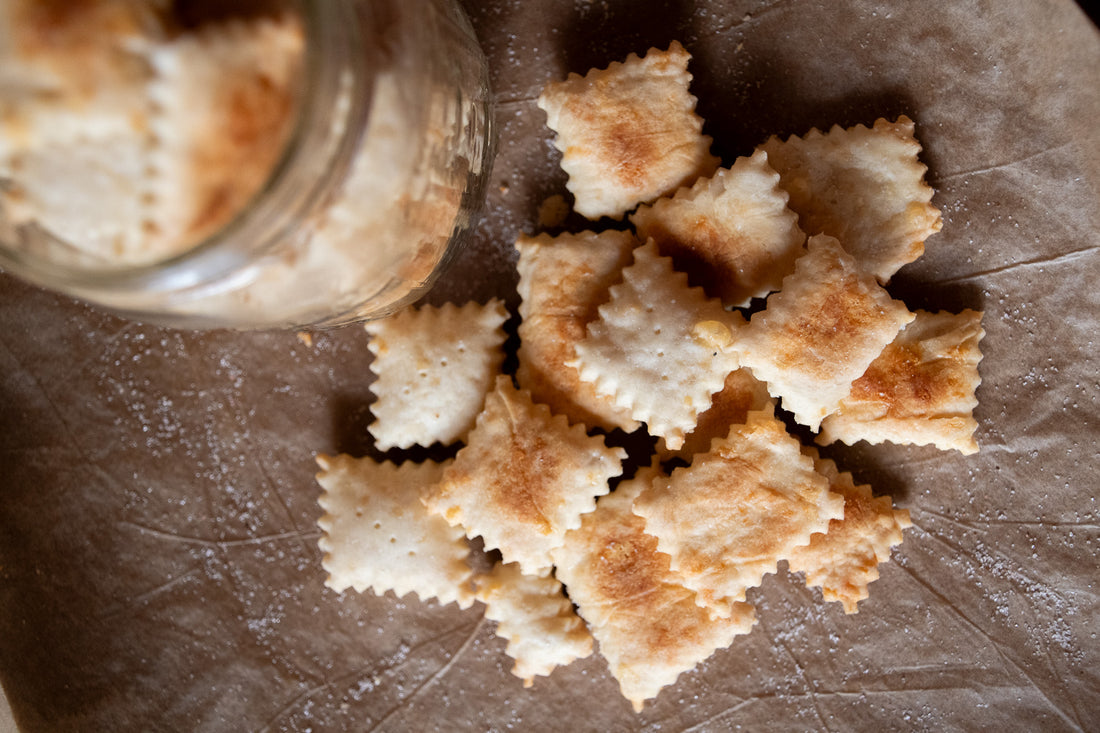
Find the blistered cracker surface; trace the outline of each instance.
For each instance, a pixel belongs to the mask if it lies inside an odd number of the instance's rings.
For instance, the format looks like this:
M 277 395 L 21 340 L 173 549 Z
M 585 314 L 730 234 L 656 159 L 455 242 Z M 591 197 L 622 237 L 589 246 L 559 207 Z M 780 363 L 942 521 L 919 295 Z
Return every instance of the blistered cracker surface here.
M 816 430 L 825 416 L 834 411 L 849 392 L 853 381 L 859 377 L 905 324 L 914 318 L 902 302 L 895 300 L 845 252 L 834 238 L 822 234 L 809 238 L 808 253 L 797 260 L 795 273 L 785 278 L 781 290 L 768 298 L 766 309 L 753 315 L 738 344 L 743 365 L 750 367 L 757 378 L 767 382 L 772 395 L 781 398 L 783 407 L 793 413 L 797 421 Z
M 378 399 L 370 406 L 375 419 L 367 426 L 379 449 L 406 448 L 414 445 L 427 446 L 437 443 L 447 445 L 464 440 L 474 423 L 504 359 L 503 344 L 506 336 L 502 327 L 508 315 L 502 301 L 495 299 L 484 305 L 475 303 L 407 308 L 392 316 L 364 324 L 370 337 L 369 348 L 375 358 L 370 368 L 377 376 L 370 388 Z
M 685 585 L 700 593 L 700 602 L 725 615 L 735 602 L 744 600 L 746 590 L 759 584 L 766 574 L 775 572 L 778 561 L 787 557 L 793 548 L 808 543 L 812 534 L 826 530 L 829 520 L 842 516 L 843 498 L 829 492 L 827 479 L 814 471 L 812 461 L 801 454 L 799 441 L 787 433 L 785 425 L 768 412 L 752 412 L 744 425 L 732 427 L 727 437 L 714 440 L 708 453 L 695 456 L 690 466 L 673 470 L 669 477 L 656 479 L 634 502 L 634 512 L 645 519 L 645 531 L 658 539 L 658 549 L 671 555 L 671 568 L 683 577 Z
M 636 240 L 628 231 L 563 233 L 555 237 L 546 234 L 518 236 L 515 246 L 520 255 L 517 262 L 520 324 L 517 377 L 520 387 L 529 390 L 535 400 L 550 406 L 553 412 L 566 415 L 570 421 L 607 429 L 621 428 L 629 432 L 639 427 L 629 410 L 616 405 L 611 397 L 599 393 L 594 385 L 580 380 L 578 370 L 566 364 L 575 357 L 575 345 L 585 337 L 587 324 L 598 316 L 597 308 L 610 297 L 608 288 L 620 279 L 622 268 L 630 263 Z
M 942 216 L 932 203 L 933 189 L 923 180 L 927 167 L 918 159 L 922 147 L 914 136 L 915 124 L 903 114 L 893 122 L 878 118 L 870 129 L 862 124 L 846 129 L 836 124 L 826 134 L 814 129 L 802 137 L 792 136 L 785 141 L 773 136 L 759 148 L 767 153 L 771 166 L 780 173 L 782 187 L 790 194 L 790 207 L 798 213 L 802 229 L 809 235 L 825 233 L 838 238 L 863 267 L 884 283 L 903 266 L 922 255 L 926 239 L 942 228 Z
M 511 673 L 524 680 L 524 687 L 533 686 L 536 676 L 549 676 L 554 669 L 590 655 L 594 649 L 593 639 L 584 622 L 576 613 L 572 604 L 563 593 L 561 583 L 548 572 L 540 575 L 524 574 L 517 564 L 497 563 L 489 573 L 476 579 L 477 598 L 486 604 L 485 617 L 497 621 L 496 634 L 508 641 L 506 653 L 515 660 Z
M 710 177 L 699 179 L 691 188 L 681 188 L 674 195 L 657 200 L 650 206 L 641 206 L 630 218 L 642 240 L 654 237 L 662 254 L 673 258 L 678 270 L 688 273 L 692 281 L 729 306 L 746 306 L 754 297 L 762 297 L 779 288 L 783 277 L 792 272 L 795 259 L 802 253 L 805 236 L 798 226 L 798 217 L 787 205 L 788 194 L 779 187 L 779 176 L 768 164 L 767 154 L 759 151 L 750 156 L 738 158 L 730 168 L 721 168 Z
M 816 449 L 807 447 L 803 452 L 814 460 L 815 469 L 830 481 L 830 490 L 844 498 L 844 516 L 830 520 L 826 533 L 814 533 L 808 545 L 794 548 L 787 557 L 790 571 L 804 573 L 807 585 L 821 587 L 825 601 L 839 601 L 847 614 L 857 613 L 857 603 L 869 596 L 868 584 L 879 578 L 878 565 L 889 560 L 892 547 L 903 542 L 902 530 L 910 526 L 909 511 L 893 509 L 890 496 L 874 497 L 870 485 L 856 485 L 850 472 L 840 472 L 834 462 L 820 457 Z
M 748 603 L 733 603 L 727 616 L 721 619 L 697 603 L 695 593 L 684 586 L 678 575 L 670 570 L 670 556 L 658 550 L 657 539 L 645 531 L 645 522 L 631 511 L 632 503 L 658 474 L 656 469 L 642 469 L 635 478 L 620 484 L 615 492 L 600 499 L 595 511 L 583 518 L 581 527 L 568 533 L 565 544 L 553 552 L 557 575 L 588 624 L 624 696 L 631 701 L 636 710 L 687 671 L 752 628 L 756 616 Z
M 580 372 L 581 379 L 594 384 L 600 393 L 611 395 L 619 406 L 630 409 L 633 418 L 646 423 L 650 434 L 662 437 L 674 451 L 682 445 L 685 434 L 693 428 L 698 414 L 710 407 L 712 394 L 720 390 L 728 373 L 739 366 L 736 353 L 727 346 L 733 342 L 744 321 L 739 315 L 724 311 L 719 301 L 707 298 L 701 289 L 689 287 L 686 274 L 674 272 L 670 258 L 659 256 L 653 240 L 635 250 L 634 263 L 623 271 L 623 282 L 611 287 L 611 299 L 599 308 L 599 318 L 589 324 L 587 337 L 576 346 L 576 359 L 572 362 Z M 700 325 L 711 326 L 726 337 L 725 343 L 717 344 L 698 335 Z
M 319 502 L 325 513 L 317 522 L 323 533 L 318 544 L 325 554 L 321 564 L 329 574 L 325 584 L 338 592 L 350 588 L 360 592 L 370 590 L 379 595 L 391 590 L 399 597 L 412 593 L 423 600 L 437 599 L 442 604 L 453 602 L 464 608 L 473 603 L 472 572 L 466 562 L 470 550 L 462 531 L 429 514 L 422 503 L 423 494 L 441 477 L 444 465 L 431 462 L 394 464 L 343 455 L 331 456 L 319 455 L 317 481 L 323 489 Z
M 975 454 L 979 448 L 974 434 L 978 426 L 972 412 L 978 403 L 975 393 L 982 381 L 978 369 L 982 356 L 979 345 L 984 333 L 981 312 L 967 310 L 959 313 L 916 311 L 914 320 L 904 328 L 853 384 L 850 394 L 842 400 L 837 410 L 823 420 L 817 441 L 824 445 L 838 440 L 850 444 L 863 440 L 869 443 L 930 444 L 946 450 L 955 449 L 964 454 Z
M 715 171 L 720 161 L 710 153 L 711 137 L 702 134 L 703 121 L 695 112 L 696 99 L 689 91 L 691 75 L 687 70 L 690 54 L 676 41 L 667 50 L 651 49 L 642 58 L 634 54 L 603 69 L 589 71 L 586 75 L 570 74 L 565 81 L 549 83 L 538 98 L 539 107 L 546 111 L 548 127 L 556 133 L 554 144 L 562 154 L 561 166 L 569 175 L 567 186 L 575 198 L 574 209 L 591 220 L 605 216 L 618 219 L 641 203 L 656 199 Z
M 620 473 L 625 450 L 607 447 L 602 437 L 589 437 L 581 425 L 570 426 L 564 416 L 553 416 L 545 405 L 532 403 L 529 393 L 513 388 L 510 377 L 499 376 L 465 445 L 425 503 L 431 511 L 455 526 L 461 526 L 469 537 L 483 537 L 486 549 L 499 549 L 505 563 L 517 562 L 525 573 L 537 573 L 551 566 L 549 552 L 563 543 L 565 532 L 579 526 L 581 515 L 594 510 L 596 497 L 608 493 L 608 480 Z

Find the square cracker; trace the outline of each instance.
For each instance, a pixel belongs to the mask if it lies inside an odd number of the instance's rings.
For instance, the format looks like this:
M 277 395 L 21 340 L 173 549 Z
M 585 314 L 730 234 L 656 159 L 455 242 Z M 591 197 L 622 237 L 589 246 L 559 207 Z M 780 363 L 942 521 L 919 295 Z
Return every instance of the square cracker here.
M 507 641 L 506 653 L 515 660 L 512 674 L 522 679 L 526 688 L 532 686 L 536 676 L 548 676 L 555 668 L 589 656 L 593 650 L 593 639 L 582 619 L 577 615 L 571 602 L 564 596 L 561 583 L 547 572 L 541 575 L 524 575 L 518 565 L 497 563 L 489 573 L 476 579 L 477 598 L 486 604 L 485 617 L 498 622 L 496 634 Z
M 657 539 L 645 532 L 643 520 L 631 512 L 632 503 L 658 473 L 650 467 L 618 486 L 615 492 L 599 500 L 596 510 L 583 518 L 581 527 L 568 533 L 565 544 L 553 551 L 557 574 L 588 624 L 623 694 L 639 712 L 645 702 L 718 649 L 728 646 L 737 635 L 749 632 L 755 621 L 753 607 L 746 603 L 733 604 L 727 617 L 719 618 L 698 604 L 695 593 L 683 585 L 678 575 L 670 569 L 670 557 L 657 549 Z
M 448 303 L 440 307 L 407 308 L 388 318 L 366 323 L 364 327 L 371 337 L 368 348 L 375 355 L 370 369 L 378 376 L 370 388 L 378 399 L 370 406 L 376 419 L 367 427 L 380 450 L 438 443 L 449 444 L 463 440 L 472 427 L 504 358 L 502 346 L 506 337 L 503 326 L 508 314 L 501 299 L 493 299 L 484 305 L 470 303 L 460 306 Z
M 850 394 L 842 400 L 838 409 L 823 420 L 817 442 L 823 445 L 839 440 L 850 445 L 862 439 L 872 444 L 888 441 L 901 444 L 931 444 L 945 450 L 955 449 L 965 454 L 977 453 L 979 447 L 973 435 L 978 425 L 972 414 L 978 403 L 975 392 L 981 381 L 977 367 L 982 357 L 978 344 L 984 335 L 981 312 L 967 310 L 958 314 L 917 311 L 913 322 L 907 325 L 853 384 Z
M 736 606 L 731 601 L 744 601 L 746 590 L 759 584 L 765 575 L 776 571 L 778 561 L 788 557 L 793 548 L 808 543 L 813 533 L 825 531 L 830 520 L 843 516 L 843 498 L 830 492 L 827 479 L 815 471 L 812 460 L 801 453 L 800 441 L 788 434 L 785 426 L 769 412 L 751 412 L 745 424 L 733 427 L 726 438 L 715 440 L 709 452 L 696 456 L 689 467 L 675 469 L 669 477 L 658 477 L 634 502 L 633 511 L 645 520 L 645 531 L 658 539 L 658 549 L 671 555 L 671 568 L 682 576 L 684 585 L 698 592 L 700 602 L 723 615 Z
M 831 236 L 817 235 L 809 239 L 808 252 L 797 260 L 795 272 L 783 280 L 782 290 L 769 296 L 765 310 L 755 313 L 737 345 L 743 364 L 751 368 L 756 377 L 767 382 L 771 395 L 782 398 L 783 405 L 800 423 L 816 430 L 825 416 L 835 411 L 855 381 L 905 325 L 915 318 L 900 301 L 893 300 Z
M 242 209 L 267 181 L 295 124 L 306 40 L 301 18 L 290 12 L 278 16 L 210 24 L 190 33 L 184 33 L 157 47 L 151 55 L 156 78 L 149 91 L 157 112 L 152 116 L 152 129 L 158 144 L 151 150 L 151 164 L 154 170 L 150 216 L 152 231 L 148 245 L 162 255 L 173 254 L 221 228 Z
M 816 470 L 830 481 L 830 490 L 844 498 L 844 518 L 830 520 L 827 531 L 813 535 L 808 545 L 793 549 L 787 558 L 791 572 L 804 572 L 807 586 L 821 586 L 825 601 L 840 601 L 847 614 L 857 613 L 857 602 L 868 597 L 868 584 L 879 577 L 877 566 L 890 558 L 891 547 L 902 543 L 902 530 L 912 525 L 907 510 L 895 510 L 889 497 L 873 497 L 870 485 L 856 485 L 850 472 L 840 472 L 833 461 L 821 458 L 815 448 L 804 447 L 804 453 L 813 459 Z
M 748 306 L 752 298 L 762 297 L 779 288 L 783 277 L 793 270 L 795 260 L 804 250 L 805 235 L 798 226 L 798 216 L 787 206 L 788 194 L 779 187 L 779 175 L 768 165 L 766 153 L 759 151 L 750 157 L 738 158 L 732 167 L 719 169 L 713 176 L 699 180 L 690 188 L 682 188 L 671 197 L 659 199 L 650 206 L 642 206 L 630 217 L 641 239 L 655 238 L 661 254 L 672 257 L 677 269 L 688 273 L 692 283 L 703 287 L 709 295 L 720 299 L 728 306 Z
M 623 271 L 623 282 L 610 288 L 611 299 L 599 308 L 599 318 L 588 325 L 588 337 L 576 345 L 576 359 L 570 363 L 578 369 L 582 380 L 593 383 L 601 394 L 612 395 L 617 405 L 631 410 L 632 417 L 647 424 L 651 434 L 662 437 L 672 451 L 681 448 L 685 435 L 694 428 L 698 414 L 711 407 L 712 394 L 720 390 L 728 374 L 739 366 L 737 355 L 731 346 L 744 323 L 741 315 L 725 311 L 719 301 L 707 298 L 701 289 L 689 287 L 686 274 L 674 271 L 671 259 L 658 254 L 655 241 L 651 240 L 635 251 L 634 263 Z
M 534 236 L 521 235 L 514 244 L 519 253 L 517 268 L 519 274 L 520 314 L 517 380 L 521 388 L 529 390 L 534 400 L 548 405 L 554 413 L 564 414 L 571 421 L 608 430 L 618 428 L 631 433 L 640 426 L 627 409 L 616 406 L 609 396 L 598 393 L 592 384 L 580 380 L 578 370 L 565 364 L 575 357 L 575 345 L 585 337 L 587 324 L 597 317 L 597 307 L 609 298 L 608 287 L 620 279 L 623 267 L 629 264 L 637 242 L 632 233 L 612 230 L 598 233 L 588 232 L 562 234 L 555 237 L 545 234 Z
M 324 554 L 322 565 L 329 573 L 326 585 L 339 592 L 351 587 L 360 593 L 368 589 L 380 595 L 391 589 L 398 597 L 414 592 L 421 600 L 436 599 L 441 603 L 455 602 L 463 609 L 473 604 L 472 572 L 466 561 L 470 548 L 461 530 L 428 513 L 422 502 L 423 493 L 441 477 L 445 465 L 432 462 L 395 464 L 340 454 L 335 456 L 318 455 L 318 482 L 324 490 L 318 502 L 326 512 L 317 523 L 324 532 L 318 543 Z
M 884 283 L 901 267 L 922 255 L 926 238 L 942 228 L 941 213 L 931 202 L 934 191 L 922 178 L 928 168 L 917 159 L 922 147 L 914 136 L 915 124 L 902 115 L 894 123 L 879 118 L 870 129 L 862 125 L 846 129 L 835 125 L 827 134 L 814 129 L 803 137 L 792 136 L 785 142 L 773 136 L 758 148 L 767 152 L 771 166 L 779 173 L 782 187 L 790 193 L 790 207 L 798 213 L 802 230 L 811 235 L 823 233 L 838 238 L 864 269 Z
M 608 448 L 601 436 L 589 437 L 581 425 L 570 426 L 565 416 L 551 414 L 547 406 L 533 403 L 528 392 L 515 389 L 508 376 L 499 376 L 469 437 L 468 444 L 460 450 L 435 490 L 424 500 L 429 509 L 453 525 L 463 527 L 469 537 L 482 536 L 487 550 L 499 549 L 504 562 L 517 562 L 527 574 L 537 574 L 551 566 L 550 551 L 562 544 L 566 532 L 579 526 L 582 515 L 595 509 L 595 498 L 609 491 L 608 479 L 619 474 L 627 452 L 620 448 Z
M 711 138 L 701 133 L 703 121 L 695 112 L 696 100 L 689 92 L 691 75 L 687 70 L 690 54 L 676 41 L 666 50 L 650 49 L 643 58 L 634 54 L 601 70 L 593 69 L 583 76 L 573 73 L 564 81 L 547 84 L 537 103 L 547 114 L 547 124 L 556 134 L 554 144 L 562 153 L 561 166 L 569 176 L 567 188 L 574 194 L 576 211 L 592 220 L 605 216 L 618 219 L 638 204 L 651 201 L 716 170 L 720 160 L 710 154 Z

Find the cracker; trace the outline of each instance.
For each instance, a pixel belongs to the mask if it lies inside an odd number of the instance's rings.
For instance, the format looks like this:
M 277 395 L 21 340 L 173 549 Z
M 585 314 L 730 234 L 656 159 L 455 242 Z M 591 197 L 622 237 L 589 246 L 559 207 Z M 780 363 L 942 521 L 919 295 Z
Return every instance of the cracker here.
M 743 365 L 749 366 L 757 377 L 767 382 L 772 395 L 779 397 L 798 422 L 817 430 L 823 417 L 835 411 L 856 380 L 905 324 L 915 318 L 900 301 L 895 300 L 845 252 L 833 237 L 818 234 L 808 241 L 808 253 L 797 260 L 795 272 L 783 280 L 782 289 L 768 298 L 766 309 L 753 315 L 738 344 Z
M 727 377 L 721 390 L 713 395 L 711 407 L 699 415 L 695 427 L 685 438 L 683 446 L 677 451 L 668 450 L 663 439 L 658 439 L 657 454 L 661 461 L 676 458 L 689 461 L 693 455 L 709 450 L 713 439 L 725 437 L 733 425 L 744 424 L 749 412 L 774 410 L 775 402 L 768 392 L 767 385 L 755 378 L 750 370 L 742 368 L 732 371 Z
M 56 244 L 51 239 L 31 238 L 28 243 L 36 256 L 93 268 L 110 266 L 113 259 L 130 257 L 141 251 L 145 238 L 146 211 L 142 201 L 146 186 L 146 149 L 141 137 L 131 132 L 90 136 L 16 152 L 10 157 L 12 186 L 0 186 L 0 204 L 4 218 L 17 225 L 36 224 L 66 244 Z M 8 174 L 0 169 L 0 179 Z
M 831 520 L 826 533 L 814 534 L 807 546 L 796 548 L 787 557 L 791 572 L 804 572 L 807 587 L 821 587 L 826 601 L 840 601 L 847 615 L 857 613 L 857 602 L 868 597 L 868 584 L 879 578 L 877 566 L 890 558 L 891 547 L 902 543 L 902 530 L 911 526 L 908 510 L 894 510 L 888 496 L 873 498 L 870 485 L 856 485 L 850 472 L 840 472 L 833 461 L 821 458 L 815 448 L 805 447 L 804 452 L 814 460 L 816 470 L 830 481 L 830 490 L 844 497 L 844 518 Z
M 977 366 L 982 358 L 979 343 L 984 334 L 981 312 L 967 310 L 958 314 L 917 311 L 915 319 L 903 329 L 853 384 L 850 394 L 841 401 L 838 410 L 823 420 L 817 442 L 823 445 L 839 440 L 850 445 L 861 440 L 874 444 L 886 441 L 902 444 L 933 445 L 945 450 L 955 449 L 964 454 L 977 453 L 978 445 L 973 435 L 978 425 L 972 414 L 978 403 L 975 392 L 981 381 Z
M 577 659 L 588 657 L 593 651 L 593 639 L 583 621 L 575 612 L 572 603 L 563 595 L 561 583 L 549 574 L 537 575 L 524 575 L 518 565 L 497 563 L 490 573 L 476 578 L 477 598 L 486 604 L 485 617 L 498 622 L 496 634 L 507 641 L 506 653 L 516 661 L 511 673 L 522 679 L 526 688 L 532 686 L 536 676 L 548 676 L 557 666 L 565 666 Z
M 146 92 L 152 74 L 142 51 L 152 39 L 143 3 L 96 0 L 72 3 L 15 0 L 0 3 L 0 182 L 0 204 L 4 220 L 17 226 L 36 224 L 75 248 L 33 236 L 23 243 L 36 256 L 101 268 L 119 253 L 138 249 L 144 238 L 146 169 L 151 107 Z
M 469 537 L 482 536 L 487 550 L 499 549 L 504 562 L 518 562 L 524 573 L 537 574 L 551 566 L 549 552 L 562 543 L 566 532 L 579 526 L 581 515 L 594 509 L 596 497 L 608 493 L 608 479 L 619 474 L 626 451 L 607 447 L 602 437 L 589 437 L 581 425 L 570 426 L 564 416 L 552 415 L 547 406 L 533 403 L 529 393 L 514 388 L 509 377 L 499 376 L 469 437 L 468 444 L 460 450 L 435 491 L 426 500 L 427 507 L 453 525 L 463 527 Z
M 658 477 L 634 502 L 634 512 L 645 519 L 645 531 L 658 538 L 658 549 L 671 555 L 671 568 L 682 575 L 686 586 L 698 592 L 700 601 L 722 615 L 731 611 L 731 601 L 744 601 L 746 590 L 759 584 L 765 574 L 776 572 L 777 562 L 789 556 L 793 548 L 808 543 L 813 533 L 826 531 L 829 520 L 843 516 L 843 498 L 829 492 L 828 481 L 814 469 L 812 460 L 801 453 L 799 441 L 787 433 L 785 425 L 768 412 L 751 412 L 745 424 L 733 427 L 726 438 L 715 440 L 709 452 L 696 456 L 689 467 L 675 469 L 668 478 Z
M 894 123 L 879 118 L 870 129 L 862 125 L 846 129 L 836 126 L 824 134 L 814 128 L 804 137 L 793 136 L 785 141 L 773 136 L 759 148 L 768 153 L 770 165 L 780 173 L 782 185 L 790 195 L 790 207 L 798 213 L 801 227 L 809 235 L 824 233 L 838 238 L 864 269 L 885 283 L 901 267 L 922 255 L 926 238 L 942 228 L 941 212 L 931 203 L 933 189 L 922 179 L 927 169 L 917 158 L 922 148 L 914 135 L 915 124 L 907 117 L 900 116 Z
M 594 383 L 599 392 L 613 397 L 617 405 L 630 409 L 633 418 L 646 423 L 651 434 L 663 437 L 671 451 L 681 448 L 685 435 L 694 428 L 698 414 L 711 407 L 711 395 L 721 389 L 727 375 L 739 366 L 737 354 L 730 346 L 744 324 L 740 314 L 726 312 L 719 301 L 707 298 L 701 289 L 688 287 L 687 276 L 674 270 L 671 259 L 659 256 L 654 240 L 635 250 L 634 263 L 623 271 L 623 282 L 610 288 L 611 299 L 599 308 L 599 318 L 588 325 L 587 338 L 576 345 L 576 359 L 570 363 L 579 370 L 582 381 Z
M 596 511 L 583 517 L 581 527 L 568 533 L 565 544 L 553 551 L 556 572 L 591 629 L 624 696 L 640 711 L 644 703 L 718 649 L 728 646 L 736 635 L 747 633 L 755 622 L 753 607 L 746 603 L 734 603 L 727 618 L 719 618 L 698 604 L 695 595 L 670 568 L 670 557 L 657 549 L 657 539 L 646 533 L 643 520 L 631 512 L 632 504 L 658 473 L 651 467 L 619 485 L 614 493 L 600 499 Z
M 370 369 L 378 376 L 370 388 L 377 398 L 371 408 L 376 419 L 368 426 L 378 449 L 407 448 L 413 445 L 449 444 L 464 440 L 473 425 L 504 359 L 503 346 L 506 336 L 502 326 L 509 315 L 501 299 L 492 299 L 485 306 L 470 302 L 460 307 L 449 303 L 439 307 L 407 308 L 388 318 L 366 323 L 365 328 L 370 335 L 369 349 L 375 355 Z
M 79 2 L 43 2 L 39 0 L 7 0 L 0 4 L 0 156 L 11 147 L 28 148 L 70 141 L 81 136 L 101 137 L 104 127 L 133 134 L 144 126 L 149 109 L 143 92 L 151 74 L 144 57 L 149 46 L 164 34 L 151 3 L 114 0 L 83 0 Z
M 566 415 L 571 421 L 609 430 L 617 427 L 631 433 L 640 426 L 627 409 L 616 406 L 610 397 L 598 393 L 592 384 L 580 381 L 578 370 L 565 364 L 575 357 L 575 344 L 584 338 L 587 324 L 597 317 L 597 307 L 607 299 L 609 286 L 620 279 L 623 267 L 629 264 L 636 241 L 630 232 L 608 231 L 558 235 L 521 236 L 517 239 L 520 306 L 520 314 L 517 380 L 522 388 L 530 390 L 534 399 L 550 406 L 553 412 Z
M 617 220 L 638 204 L 653 200 L 716 170 L 720 160 L 710 154 L 711 138 L 701 133 L 703 121 L 695 112 L 696 98 L 689 93 L 691 75 L 687 70 L 690 54 L 676 41 L 665 51 L 650 49 L 642 59 L 634 54 L 601 70 L 592 69 L 584 76 L 572 74 L 564 81 L 548 84 L 538 99 L 538 106 L 547 113 L 547 124 L 556 134 L 554 144 L 562 153 L 561 165 L 568 175 L 567 188 L 575 197 L 574 209 L 591 220 L 606 216 Z
M 151 123 L 158 143 L 151 158 L 154 172 L 150 221 L 153 230 L 149 245 L 158 254 L 172 253 L 220 229 L 260 190 L 279 157 L 296 118 L 295 104 L 304 49 L 304 31 L 296 15 L 289 13 L 278 18 L 238 20 L 209 25 L 157 47 L 151 57 L 157 77 L 149 92 L 157 107 Z
M 339 592 L 351 587 L 360 593 L 368 589 L 380 595 L 391 589 L 399 597 L 412 592 L 422 600 L 436 599 L 443 604 L 454 602 L 463 609 L 472 605 L 474 597 L 471 585 L 472 572 L 466 562 L 470 549 L 461 531 L 427 512 L 422 503 L 423 493 L 441 477 L 445 464 L 430 462 L 397 466 L 389 462 L 378 463 L 369 458 L 318 455 L 318 482 L 324 490 L 318 502 L 326 512 L 317 523 L 324 532 L 318 544 L 324 553 L 322 565 L 329 573 L 326 585 Z
M 673 197 L 660 199 L 650 206 L 642 206 L 630 217 L 641 239 L 656 238 L 661 254 L 672 257 L 677 269 L 688 273 L 692 283 L 703 287 L 710 296 L 719 298 L 728 306 L 747 306 L 753 297 L 763 297 L 780 286 L 783 277 L 793 271 L 794 261 L 803 251 L 805 236 L 798 226 L 798 217 L 787 205 L 788 194 L 779 187 L 779 175 L 768 165 L 766 153 L 759 151 L 750 157 L 738 158 L 732 167 L 719 169 L 712 177 L 698 180 L 691 188 L 681 188 Z

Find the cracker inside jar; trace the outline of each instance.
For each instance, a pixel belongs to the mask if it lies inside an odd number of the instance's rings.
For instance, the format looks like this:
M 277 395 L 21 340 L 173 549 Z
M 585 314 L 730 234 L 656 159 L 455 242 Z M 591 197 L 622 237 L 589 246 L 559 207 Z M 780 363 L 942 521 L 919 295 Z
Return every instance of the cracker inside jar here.
M 139 266 L 179 254 L 227 224 L 261 188 L 275 164 L 293 128 L 305 39 L 300 17 L 292 13 L 220 18 L 191 27 L 156 3 L 97 0 L 69 4 L 8 0 L 0 1 L 0 73 L 5 81 L 0 133 L 0 202 L 5 218 L 14 226 L 34 223 L 67 244 L 71 259 Z

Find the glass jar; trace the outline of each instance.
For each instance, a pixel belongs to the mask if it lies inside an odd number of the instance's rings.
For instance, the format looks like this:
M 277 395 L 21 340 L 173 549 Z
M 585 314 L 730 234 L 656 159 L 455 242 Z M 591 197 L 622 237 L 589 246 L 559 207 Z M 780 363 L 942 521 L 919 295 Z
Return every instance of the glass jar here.
M 486 63 L 470 25 L 457 4 L 450 0 L 318 0 L 290 4 L 301 17 L 304 40 L 299 84 L 295 84 L 293 122 L 280 153 L 257 191 L 215 230 L 183 249 L 146 262 L 79 255 L 80 248 L 50 233 L 40 221 L 15 221 L 0 209 L 0 267 L 17 276 L 135 318 L 173 326 L 252 328 L 333 326 L 384 315 L 417 298 L 429 287 L 461 242 L 482 200 L 494 145 Z M 18 184 L 18 170 L 8 174 Z

